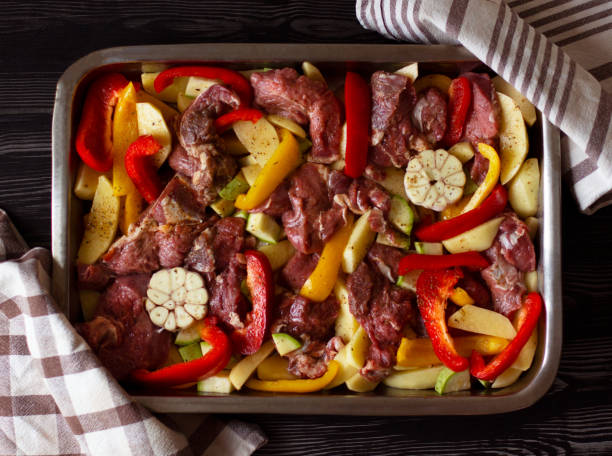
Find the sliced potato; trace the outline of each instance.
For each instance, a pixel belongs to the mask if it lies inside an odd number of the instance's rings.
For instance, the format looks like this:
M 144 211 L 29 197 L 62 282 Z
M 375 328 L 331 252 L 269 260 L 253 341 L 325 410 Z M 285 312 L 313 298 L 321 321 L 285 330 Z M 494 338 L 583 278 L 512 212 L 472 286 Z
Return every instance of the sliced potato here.
M 276 354 L 272 356 L 267 358 L 257 366 L 257 377 L 261 380 L 275 381 L 276 380 L 293 380 L 299 378 L 288 371 L 288 359 Z
M 500 128 L 499 132 L 500 148 L 500 180 L 503 185 L 509 182 L 516 174 L 524 161 L 528 151 L 528 139 L 524 121 L 519 108 L 511 98 L 501 93 L 497 93 L 500 106 Z
M 304 75 L 313 80 L 321 82 L 327 86 L 327 82 L 318 68 L 308 61 L 304 61 L 302 64 L 302 68 Z
M 189 77 L 184 92 L 186 96 L 190 97 L 195 98 L 202 93 L 206 92 L 209 88 L 216 84 L 222 83 L 222 80 L 199 77 L 191 76 L 193 77 Z
M 242 172 L 247 183 L 252 187 L 262 169 L 261 165 L 255 164 L 250 165 L 242 167 Z
M 257 352 L 244 358 L 235 365 L 230 371 L 229 378 L 234 387 L 238 390 L 240 389 L 256 369 L 260 363 L 268 357 L 274 350 L 275 346 L 272 340 L 267 340 Z
M 470 332 L 489 335 L 507 339 L 512 339 L 516 336 L 516 331 L 508 318 L 501 314 L 490 310 L 472 305 L 468 305 L 462 307 L 449 317 L 448 322 L 448 326 L 454 328 Z
M 344 343 L 348 343 L 359 328 L 359 324 L 350 311 L 348 296 L 348 291 L 343 279 L 339 278 L 334 288 L 334 293 L 339 304 L 339 312 L 335 322 L 335 335 L 341 337 Z
M 332 389 L 344 383 L 349 379 L 359 372 L 360 370 L 349 364 L 347 354 L 347 345 L 341 348 L 334 359 L 339 364 L 339 368 L 338 372 L 332 382 L 325 387 L 324 390 Z
M 365 330 L 360 326 L 353 336 L 349 343 L 347 345 L 347 360 L 349 364 L 358 369 L 360 369 L 365 363 L 370 344 L 369 338 Z
M 537 292 L 538 290 L 538 275 L 537 271 L 530 271 L 525 273 L 525 277 L 524 278 L 526 287 L 528 292 Z
M 431 367 L 411 370 L 395 371 L 385 379 L 382 382 L 387 386 L 402 389 L 414 389 L 418 390 L 427 389 L 431 389 L 435 386 L 439 373 L 443 369 L 444 365 L 439 365 Z
M 74 192 L 77 197 L 83 200 L 93 200 L 98 183 L 99 177 L 105 174 L 94 170 L 85 164 L 81 162 L 78 169 L 74 186 Z
M 183 93 L 179 93 L 177 96 L 177 106 L 178 110 L 182 113 L 189 107 L 194 100 L 194 98 L 188 96 Z
M 372 382 L 365 378 L 359 373 L 357 373 L 345 381 L 347 387 L 350 391 L 362 393 L 369 392 L 373 391 L 377 386 L 379 382 Z
M 181 77 L 175 78 L 171 84 L 159 93 L 155 90 L 154 85 L 155 79 L 159 73 L 155 72 L 155 73 L 141 73 L 141 79 L 144 90 L 159 100 L 167 102 L 176 103 L 177 99 L 179 93 L 184 93 L 189 77 Z
M 249 154 L 239 159 L 239 163 L 243 166 L 257 165 L 261 167 L 258 163 L 254 156 L 254 155 Z
M 197 386 L 197 392 L 208 393 L 228 394 L 234 391 L 234 386 L 230 380 L 229 375 L 230 375 L 230 371 L 223 370 L 212 376 L 202 380 L 198 381 Z
M 418 93 L 428 88 L 433 87 L 437 88 L 439 90 L 444 94 L 448 93 L 449 88 L 452 81 L 450 77 L 440 74 L 429 74 L 431 75 L 426 75 L 418 79 L 414 83 L 414 87 L 417 93 Z
M 474 150 L 472 146 L 469 142 L 460 142 L 453 145 L 448 151 L 452 155 L 459 159 L 462 164 L 464 164 L 471 159 L 474 155 Z
M 233 124 L 233 128 L 236 135 L 240 141 L 250 153 L 255 160 L 262 168 L 274 152 L 278 148 L 279 142 L 279 138 L 275 128 L 264 116 L 255 123 L 248 121 L 238 121 Z
M 143 90 L 139 90 L 136 94 L 136 99 L 138 103 L 149 103 L 153 104 L 156 108 L 160 110 L 164 119 L 168 125 L 172 125 L 174 120 L 179 113 L 178 111 L 162 101 L 154 97 L 147 92 Z
M 268 115 L 267 117 L 268 121 L 277 126 L 281 128 L 285 128 L 295 135 L 301 138 L 306 138 L 306 133 L 302 127 L 298 124 L 292 120 L 287 118 L 276 115 Z
M 224 151 L 231 155 L 237 156 L 241 156 L 245 155 L 249 153 L 245 147 L 238 139 L 233 132 L 234 131 L 230 131 L 223 135 Z
M 496 91 L 511 97 L 518 106 L 525 121 L 529 126 L 533 125 L 537 119 L 536 110 L 533 104 L 511 85 L 499 76 L 495 76 L 492 80 L 493 85 Z
M 394 73 L 399 74 L 406 77 L 410 79 L 413 84 L 417 79 L 418 77 L 418 64 L 419 63 L 415 62 L 407 65 L 403 67 L 396 71 Z
M 151 103 L 137 103 L 136 107 L 138 122 L 138 132 L 139 136 L 150 135 L 161 145 L 161 149 L 152 157 L 153 164 L 158 168 L 163 164 L 171 152 L 172 144 L 172 135 L 165 121 L 161 111 Z
M 540 179 L 540 172 L 537 158 L 530 158 L 524 162 L 517 174 L 508 186 L 508 196 L 510 204 L 517 214 L 522 218 L 536 215 L 538 208 L 538 203 Z
M 503 388 L 511 385 L 517 381 L 523 371 L 512 367 L 510 367 L 505 371 L 497 377 L 491 386 L 493 388 Z
M 94 196 L 91 211 L 88 217 L 84 235 L 78 253 L 78 262 L 85 264 L 92 264 L 97 261 L 100 256 L 107 251 L 115 237 L 118 224 L 120 207 L 120 201 L 119 197 L 113 195 L 113 189 L 112 185 L 106 176 L 100 176 L 96 192 Z
M 496 236 L 503 217 L 499 217 L 488 221 L 474 228 L 449 239 L 442 241 L 445 248 L 451 253 L 458 253 L 470 251 L 483 251 L 488 249 L 492 244 Z
M 284 266 L 291 258 L 295 254 L 295 249 L 291 243 L 287 240 L 284 240 L 275 244 L 271 244 L 259 247 L 258 250 L 264 253 L 269 260 L 272 270 L 277 270 Z
M 342 268 L 345 273 L 350 274 L 354 272 L 367 253 L 370 246 L 374 241 L 376 234 L 370 227 L 368 220 L 371 211 L 369 210 L 361 216 L 354 225 L 346 246 L 343 252 L 342 263 Z

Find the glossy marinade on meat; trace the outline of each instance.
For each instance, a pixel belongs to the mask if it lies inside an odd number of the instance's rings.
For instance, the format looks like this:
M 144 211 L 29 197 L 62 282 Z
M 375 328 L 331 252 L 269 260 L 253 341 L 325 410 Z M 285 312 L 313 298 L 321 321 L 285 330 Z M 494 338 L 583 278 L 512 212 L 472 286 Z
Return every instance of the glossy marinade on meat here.
M 531 234 L 537 209 L 537 165 L 523 166 L 528 145 L 525 131 L 508 131 L 507 102 L 501 103 L 488 74 L 468 72 L 451 79 L 441 74 L 420 80 L 412 70 L 356 75 L 361 84 L 344 86 L 345 97 L 371 100 L 371 110 L 364 115 L 346 116 L 344 107 L 319 73 L 300 74 L 293 68 L 263 69 L 244 74 L 218 67 L 192 66 L 173 68 L 141 79 L 149 98 L 139 99 L 135 90 L 118 93 L 118 105 L 133 106 L 158 97 L 148 109 L 160 112 L 152 125 L 135 116 L 140 138 L 150 130 L 156 149 L 146 149 L 137 139 L 121 152 L 126 158 L 123 170 L 134 183 L 120 194 L 95 192 L 81 250 L 101 249 L 94 261 L 79 261 L 76 271 L 79 288 L 96 298 L 87 321 L 77 325 L 82 335 L 117 379 L 156 386 L 180 385 L 175 363 L 185 362 L 201 392 L 228 392 L 245 387 L 270 391 L 312 391 L 343 384 L 352 391 L 369 392 L 381 384 L 403 388 L 434 385 L 420 377 L 435 367 L 446 380 L 456 374 L 442 370 L 462 365 L 454 382 L 435 384 L 439 394 L 470 387 L 464 338 L 488 356 L 500 355 L 529 316 L 524 315 L 533 298 L 536 257 Z M 367 148 L 354 146 L 357 128 L 369 130 Z M 149 156 L 163 149 L 166 163 L 158 171 Z M 146 207 L 140 195 L 153 193 L 157 182 L 160 188 Z M 279 362 L 268 358 L 272 335 Z M 356 162 L 363 163 L 358 176 L 345 171 Z M 511 366 L 496 376 L 521 375 Z M 509 175 L 505 187 L 500 190 L 500 174 Z M 109 178 L 99 173 L 98 183 Z

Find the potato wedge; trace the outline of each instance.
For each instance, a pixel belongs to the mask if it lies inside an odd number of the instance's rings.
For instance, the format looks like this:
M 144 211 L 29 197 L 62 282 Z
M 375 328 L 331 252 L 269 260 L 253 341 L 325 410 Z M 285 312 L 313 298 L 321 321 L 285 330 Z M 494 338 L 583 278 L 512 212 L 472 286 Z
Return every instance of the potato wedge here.
M 194 98 L 188 96 L 183 93 L 179 93 L 177 96 L 177 107 L 181 114 L 182 113 L 189 107 L 194 100 Z
M 339 368 L 338 372 L 332 382 L 325 387 L 324 390 L 328 390 L 336 387 L 344 383 L 349 379 L 359 372 L 359 369 L 351 365 L 348 361 L 348 356 L 347 345 L 341 348 L 334 359 L 339 364 Z
M 173 83 L 160 92 L 155 91 L 154 84 L 155 79 L 159 73 L 155 72 L 153 73 L 141 73 L 141 79 L 143 88 L 147 93 L 162 101 L 176 103 L 177 99 L 179 93 L 184 93 L 189 77 L 179 77 L 174 79 Z
M 255 123 L 248 121 L 238 121 L 233 124 L 233 129 L 238 139 L 245 147 L 259 165 L 263 167 L 274 152 L 278 148 L 279 142 L 279 138 L 275 128 L 264 116 Z
M 262 167 L 257 164 L 250 165 L 244 166 L 241 170 L 247 183 L 251 186 L 256 182 L 257 177 L 261 171 Z
M 138 123 L 138 136 L 151 135 L 161 145 L 161 149 L 152 157 L 153 164 L 158 168 L 163 164 L 171 152 L 172 144 L 172 136 L 161 111 L 151 103 L 136 103 L 136 108 Z
M 199 77 L 191 76 L 193 77 L 189 77 L 184 92 L 186 96 L 191 97 L 195 99 L 198 95 L 207 91 L 211 87 L 216 84 L 222 83 L 222 80 Z
M 418 77 L 418 64 L 419 63 L 415 62 L 407 65 L 394 72 L 397 74 L 399 74 L 406 77 L 410 79 L 413 84 L 417 79 Z
M 197 386 L 197 391 L 203 393 L 207 393 L 228 394 L 234 391 L 234 387 L 229 377 L 231 372 L 223 370 L 212 376 L 202 380 L 198 381 Z
M 321 82 L 327 86 L 327 82 L 318 68 L 308 61 L 304 61 L 302 64 L 302 70 L 305 76 L 312 80 Z
M 276 115 L 268 115 L 267 118 L 269 122 L 281 128 L 284 128 L 288 130 L 296 136 L 302 138 L 306 138 L 306 132 L 302 127 L 292 120 L 287 118 Z
M 371 211 L 369 210 L 361 216 L 354 225 L 346 246 L 343 252 L 342 263 L 342 268 L 345 273 L 349 274 L 354 272 L 367 253 L 370 246 L 374 241 L 376 234 L 370 227 L 368 220 Z
M 449 239 L 441 241 L 445 248 L 451 253 L 458 253 L 470 251 L 483 251 L 490 248 L 496 236 L 503 217 L 497 217 L 482 224 L 474 228 Z
M 77 197 L 83 200 L 93 200 L 98 183 L 99 177 L 105 174 L 94 170 L 85 164 L 80 162 L 74 186 L 74 192 Z
M 260 363 L 268 357 L 274 350 L 275 346 L 272 340 L 267 340 L 257 352 L 244 358 L 235 365 L 230 371 L 229 378 L 234 387 L 238 390 L 240 389 L 256 369 Z
M 528 292 L 537 292 L 538 290 L 538 272 L 536 271 L 530 271 L 525 273 L 525 277 L 524 278 L 526 287 Z
M 159 109 L 167 125 L 172 125 L 176 117 L 179 113 L 178 111 L 162 101 L 154 97 L 145 91 L 141 90 L 136 93 L 136 98 L 138 103 L 150 103 Z
M 416 92 L 418 93 L 428 88 L 433 87 L 437 88 L 444 94 L 448 93 L 449 88 L 452 80 L 447 76 L 440 74 L 429 74 L 431 75 L 426 75 L 418 79 L 414 83 L 414 87 Z
M 365 363 L 370 344 L 370 340 L 365 330 L 360 326 L 346 346 L 347 348 L 347 360 L 349 364 L 358 369 L 360 369 Z
M 113 195 L 113 188 L 111 183 L 106 176 L 100 176 L 95 194 L 93 200 L 91 211 L 88 217 L 84 235 L 78 253 L 78 262 L 85 264 L 93 264 L 108 249 L 115 237 L 118 224 L 120 207 L 120 200 L 118 196 Z
M 512 367 L 510 367 L 505 371 L 497 377 L 491 386 L 493 388 L 503 388 L 509 386 L 517 381 L 523 371 Z
M 383 380 L 383 384 L 390 387 L 401 389 L 414 389 L 418 390 L 425 389 L 431 389 L 435 386 L 439 373 L 443 369 L 444 365 L 439 365 L 420 369 L 397 371 L 392 372 L 387 378 Z
M 272 270 L 276 271 L 284 266 L 291 258 L 295 254 L 295 249 L 291 243 L 287 240 L 284 240 L 274 244 L 265 245 L 258 248 L 258 250 L 264 253 L 267 257 L 270 263 Z
M 496 91 L 511 97 L 518 106 L 525 121 L 529 126 L 533 125 L 537 119 L 536 110 L 533 104 L 511 85 L 498 75 L 491 80 Z
M 335 335 L 341 337 L 344 343 L 348 343 L 359 328 L 359 324 L 350 311 L 348 297 L 348 291 L 343 279 L 339 278 L 334 288 L 334 293 L 339 304 L 339 312 L 335 324 Z
M 533 216 L 537 214 L 539 193 L 540 177 L 539 167 L 537 158 L 530 158 L 524 162 L 517 174 L 508 186 L 508 196 L 510 204 L 517 214 L 522 218 Z
M 523 118 L 519 108 L 511 98 L 501 93 L 497 93 L 500 106 L 500 128 L 499 132 L 500 148 L 500 180 L 503 185 L 509 182 L 516 174 L 520 168 L 526 157 L 528 152 L 528 138 Z
M 470 332 L 498 337 L 511 340 L 515 337 L 516 331 L 509 319 L 502 314 L 483 308 L 472 305 L 468 305 L 462 307 L 449 317 L 448 322 L 448 326 L 454 328 Z
M 365 378 L 359 373 L 357 373 L 345 381 L 347 387 L 350 391 L 362 393 L 374 391 L 373 390 L 377 387 L 379 382 L 372 382 Z
M 453 155 L 460 160 L 462 164 L 464 164 L 471 159 L 474 155 L 474 150 L 472 146 L 469 142 L 460 142 L 453 145 L 448 151 L 452 155 Z

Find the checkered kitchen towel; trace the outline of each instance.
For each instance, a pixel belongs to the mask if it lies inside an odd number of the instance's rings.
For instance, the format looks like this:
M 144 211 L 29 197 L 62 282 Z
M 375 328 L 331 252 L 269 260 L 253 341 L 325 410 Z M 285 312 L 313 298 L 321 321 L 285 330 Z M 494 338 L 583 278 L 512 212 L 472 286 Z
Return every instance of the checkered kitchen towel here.
M 612 0 L 460 0 L 357 0 L 356 11 L 358 19 L 365 28 L 375 30 L 392 39 L 429 43 L 460 43 L 519 90 L 568 136 L 562 137 L 563 173 L 570 183 L 582 211 L 590 213 L 612 202 Z
M 63 314 L 59 312 L 50 296 L 50 254 L 40 247 L 29 250 L 4 211 L 0 210 L 0 455 L 27 454 L 48 455 L 87 454 L 108 456 L 131 455 L 249 455 L 266 442 L 265 437 L 257 426 L 234 421 L 224 423 L 210 416 L 188 415 L 163 415 L 159 420 L 129 397 L 100 363 L 84 341 L 74 330 Z

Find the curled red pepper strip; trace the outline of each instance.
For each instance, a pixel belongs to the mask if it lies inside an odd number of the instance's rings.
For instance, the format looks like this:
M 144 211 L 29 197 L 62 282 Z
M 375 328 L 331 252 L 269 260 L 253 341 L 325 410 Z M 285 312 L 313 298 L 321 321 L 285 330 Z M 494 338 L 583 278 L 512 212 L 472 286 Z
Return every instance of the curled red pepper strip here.
M 80 121 L 77 131 L 75 144 L 77 152 L 85 164 L 96 171 L 103 172 L 109 171 L 112 167 L 113 160 L 112 155 L 112 116 L 114 108 L 117 103 L 120 91 L 128 84 L 128 80 L 122 75 L 118 73 L 108 73 L 95 80 L 87 91 Z
M 139 192 L 148 203 L 152 202 L 158 197 L 162 190 L 161 182 L 156 169 L 149 157 L 160 151 L 161 145 L 150 135 L 146 136 L 141 136 L 128 147 L 125 158 L 125 165 L 127 173 L 133 182 Z
M 345 174 L 353 178 L 357 178 L 362 175 L 366 167 L 368 150 L 371 107 L 371 97 L 369 85 L 362 77 L 355 73 L 347 71 L 345 81 L 345 97 L 346 127 L 347 131 L 346 139 Z
M 202 328 L 200 334 L 201 338 L 210 344 L 212 348 L 200 358 L 187 362 L 176 364 L 153 371 L 142 369 L 132 371 L 130 375 L 131 380 L 144 385 L 159 387 L 167 387 L 188 384 L 216 374 L 224 368 L 230 360 L 231 354 L 231 345 L 229 339 L 221 329 L 207 322 Z
M 415 232 L 416 237 L 421 240 L 429 242 L 437 242 L 451 238 L 471 229 L 489 220 L 503 211 L 507 205 L 508 197 L 508 193 L 504 186 L 498 184 L 487 198 L 483 201 L 481 205 L 465 213 L 453 218 L 435 223 L 427 226 L 419 227 Z
M 398 274 L 403 275 L 412 270 L 421 269 L 428 270 L 445 269 L 462 266 L 474 268 L 485 268 L 489 266 L 489 261 L 479 253 L 474 251 L 460 253 L 447 255 L 410 254 L 403 257 L 400 261 L 398 269 Z
M 154 88 L 158 93 L 171 84 L 176 77 L 184 77 L 193 76 L 220 80 L 231 87 L 238 95 L 241 101 L 241 107 L 245 107 L 250 106 L 253 98 L 253 90 L 248 80 L 239 73 L 235 71 L 223 68 L 203 66 L 182 66 L 168 69 L 159 73 L 154 82 Z
M 481 354 L 473 350 L 471 356 L 471 374 L 475 377 L 487 381 L 493 381 L 502 373 L 511 366 L 518 356 L 521 350 L 528 340 L 537 324 L 543 305 L 541 297 L 536 291 L 528 294 L 523 304 L 525 313 L 523 324 L 519 328 L 516 335 L 505 348 L 486 365 Z
M 445 310 L 448 298 L 451 294 L 456 283 L 463 275 L 459 269 L 446 269 L 448 270 L 424 271 L 418 277 L 416 290 L 418 307 L 422 317 L 436 356 L 449 368 L 456 372 L 463 371 L 469 367 L 468 359 L 459 355 L 449 334 L 445 319 Z
M 472 100 L 472 91 L 470 81 L 464 77 L 458 77 L 452 81 L 449 90 L 448 121 L 448 127 L 442 142 L 449 147 L 457 143 L 462 138 L 465 123 Z
M 239 109 L 232 111 L 217 118 L 214 123 L 216 129 L 218 133 L 221 133 L 234 123 L 238 121 L 250 121 L 255 123 L 263 116 L 262 112 L 256 109 L 250 108 L 239 108 Z
M 272 270 L 268 258 L 261 252 L 253 250 L 247 250 L 245 253 L 247 264 L 247 275 L 246 282 L 252 298 L 253 310 L 247 315 L 247 323 L 245 327 L 234 331 L 230 336 L 235 350 L 241 354 L 248 355 L 255 353 L 261 346 L 266 335 L 270 321 L 272 307 L 274 296 L 274 280 Z

